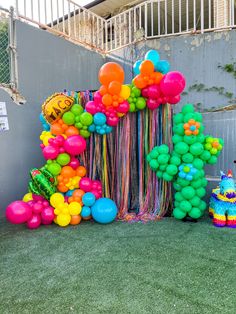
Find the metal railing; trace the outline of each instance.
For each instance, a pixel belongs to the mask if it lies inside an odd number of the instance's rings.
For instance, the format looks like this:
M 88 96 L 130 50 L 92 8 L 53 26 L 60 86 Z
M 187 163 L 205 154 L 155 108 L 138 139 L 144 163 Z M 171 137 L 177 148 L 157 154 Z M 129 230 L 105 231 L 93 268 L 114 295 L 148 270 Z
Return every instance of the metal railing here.
M 0 11 L 0 84 L 10 84 L 10 64 L 9 45 L 9 28 L 8 26 L 9 24 L 7 15 Z
M 44 28 L 52 31 L 69 39 L 97 49 L 103 52 L 108 52 L 125 46 L 142 39 L 156 38 L 191 33 L 200 33 L 217 30 L 236 27 L 236 17 L 235 0 L 153 0 L 142 2 L 142 3 L 106 20 L 90 11 L 82 7 L 75 2 L 70 0 L 26 0 L 22 1 L 16 0 L 16 15 L 20 18 Z

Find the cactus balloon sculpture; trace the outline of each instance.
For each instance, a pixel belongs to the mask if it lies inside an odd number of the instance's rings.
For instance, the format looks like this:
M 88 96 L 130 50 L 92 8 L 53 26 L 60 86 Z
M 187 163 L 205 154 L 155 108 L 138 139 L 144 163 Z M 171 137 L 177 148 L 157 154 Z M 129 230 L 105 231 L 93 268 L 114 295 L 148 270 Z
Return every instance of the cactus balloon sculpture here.
M 173 139 L 174 148 L 172 152 L 169 151 L 169 147 L 165 144 L 154 147 L 147 157 L 148 162 L 152 170 L 156 172 L 157 177 L 166 181 L 173 181 L 173 186 L 176 191 L 175 195 L 173 215 L 178 219 L 182 219 L 188 216 L 195 219 L 201 218 L 206 208 L 206 204 L 202 199 L 206 193 L 207 181 L 205 177 L 204 166 L 207 164 L 215 164 L 223 146 L 223 140 L 209 136 L 203 134 L 204 128 L 202 121 L 202 116 L 199 112 L 195 112 L 193 105 L 188 104 L 182 107 L 181 113 L 175 114 L 173 118 Z

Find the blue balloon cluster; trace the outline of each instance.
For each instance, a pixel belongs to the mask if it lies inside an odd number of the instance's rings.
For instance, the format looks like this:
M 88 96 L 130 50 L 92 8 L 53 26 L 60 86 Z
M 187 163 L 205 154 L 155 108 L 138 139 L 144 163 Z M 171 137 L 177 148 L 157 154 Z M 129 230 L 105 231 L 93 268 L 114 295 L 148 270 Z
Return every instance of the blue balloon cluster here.
M 39 117 L 41 123 L 43 128 L 43 130 L 48 131 L 50 131 L 50 126 L 46 121 L 42 113 L 41 113 Z
M 95 132 L 101 135 L 107 134 L 111 132 L 113 128 L 110 126 L 106 124 L 107 119 L 105 114 L 98 112 L 100 113 L 96 113 L 93 118 L 94 118 L 93 124 L 92 124 L 88 127 L 88 131 L 91 132 Z
M 93 206 L 95 204 L 96 200 L 94 193 L 88 192 L 84 194 L 82 198 L 82 201 L 84 205 L 82 208 L 81 215 L 82 218 L 87 218 L 91 216 L 91 206 Z

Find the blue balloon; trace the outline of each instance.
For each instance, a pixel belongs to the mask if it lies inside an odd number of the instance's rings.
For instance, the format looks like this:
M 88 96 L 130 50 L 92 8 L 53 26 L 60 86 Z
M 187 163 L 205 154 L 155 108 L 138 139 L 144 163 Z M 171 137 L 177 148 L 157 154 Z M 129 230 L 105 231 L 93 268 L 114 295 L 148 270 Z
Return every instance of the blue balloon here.
M 149 50 L 145 55 L 145 60 L 149 60 L 153 63 L 155 68 L 156 68 L 158 61 L 159 63 L 160 58 L 159 53 L 155 50 Z
M 95 221 L 102 224 L 106 224 L 110 223 L 116 218 L 118 211 L 116 204 L 111 199 L 107 198 L 99 198 L 92 207 L 91 209 L 92 211 L 92 216 Z
M 71 190 L 68 190 L 65 194 L 65 196 L 70 197 L 71 197 L 73 193 L 75 190 L 75 189 Z
M 90 216 L 91 214 L 91 208 L 86 206 L 84 206 L 82 207 L 81 216 L 82 218 L 86 218 Z
M 162 60 L 158 62 L 156 68 L 155 66 L 155 70 L 162 73 L 163 74 L 164 74 L 168 73 L 170 69 L 170 65 L 168 61 L 164 60 Z
M 40 121 L 42 124 L 43 128 L 45 131 L 49 131 L 50 130 L 50 126 L 45 119 L 42 113 L 41 113 L 39 117 Z
M 91 132 L 95 132 L 96 128 L 97 127 L 93 124 L 92 124 L 88 127 L 88 131 Z
M 133 71 L 135 76 L 139 74 L 140 74 L 140 72 L 139 68 L 142 62 L 142 60 L 138 60 L 134 63 L 133 67 Z
M 106 122 L 106 115 L 102 113 L 96 113 L 94 116 L 94 124 L 97 125 L 104 125 Z
M 113 129 L 112 127 L 107 125 L 106 128 L 106 134 L 111 133 Z
M 84 205 L 89 207 L 93 205 L 95 203 L 96 199 L 94 194 L 90 192 L 88 192 L 84 194 L 82 198 L 82 201 Z

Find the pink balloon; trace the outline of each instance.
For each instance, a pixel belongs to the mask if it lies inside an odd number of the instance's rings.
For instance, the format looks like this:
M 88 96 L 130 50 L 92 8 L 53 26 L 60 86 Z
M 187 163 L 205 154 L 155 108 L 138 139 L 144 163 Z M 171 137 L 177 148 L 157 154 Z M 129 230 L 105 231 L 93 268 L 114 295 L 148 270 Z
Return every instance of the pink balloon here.
M 154 84 L 152 86 L 151 84 L 148 88 L 148 97 L 153 99 L 157 99 L 160 95 L 160 89 L 158 85 Z
M 94 101 L 97 105 L 98 104 L 102 102 L 102 97 L 99 91 L 96 91 L 94 94 Z
M 90 193 L 93 193 L 96 199 L 98 199 L 102 197 L 102 193 L 95 189 L 94 189 L 90 191 L 92 192 Z
M 35 214 L 33 215 L 32 215 L 30 219 L 27 222 L 27 227 L 30 229 L 34 229 L 38 228 L 41 224 L 41 216 L 39 214 Z
M 78 135 L 74 135 L 67 138 L 64 143 L 64 147 L 66 152 L 73 156 L 78 155 L 85 151 L 86 147 L 86 142 L 84 138 L 82 136 Z
M 47 161 L 49 159 L 53 159 L 57 158 L 57 157 L 59 153 L 59 149 L 57 147 L 50 145 L 46 146 L 45 147 L 43 150 L 43 153 L 44 157 Z
M 43 204 L 41 204 L 37 202 L 32 206 L 33 210 L 33 213 L 36 214 L 40 214 L 42 212 L 43 208 Z
M 142 89 L 142 93 L 141 91 L 143 97 L 148 98 L 149 96 L 149 89 L 150 88 L 146 87 Z
M 15 201 L 8 205 L 6 209 L 6 217 L 8 221 L 14 224 L 18 224 L 25 223 L 32 215 L 32 209 L 26 202 L 20 201 Z
M 170 72 L 163 76 L 163 77 L 160 83 L 160 87 L 162 92 L 165 96 L 176 96 L 182 92 L 184 90 L 185 86 L 185 79 L 182 73 L 181 73 L 177 71 L 173 72 Z
M 116 116 L 109 116 L 107 119 L 107 124 L 110 126 L 116 126 L 119 122 L 119 118 Z
M 153 110 L 159 107 L 160 105 L 160 103 L 155 99 L 148 99 L 147 102 L 147 107 L 152 110 Z
M 40 201 L 45 201 L 44 197 L 40 195 L 32 194 L 33 201 L 37 201 L 35 202 Z
M 55 217 L 54 210 L 54 208 L 50 206 L 49 206 L 45 208 L 44 208 L 41 213 L 42 223 L 44 224 L 48 224 L 52 223 Z
M 93 115 L 97 113 L 97 109 L 96 105 L 94 101 L 88 101 L 90 102 L 86 103 L 85 107 L 86 111 L 92 114 Z
M 180 100 L 181 99 L 180 95 L 179 95 L 172 97 L 168 97 L 167 99 L 168 103 L 173 104 L 177 104 Z
M 128 102 L 127 101 L 123 101 L 125 102 L 120 103 L 118 107 L 117 106 L 117 111 L 120 113 L 127 113 L 129 110 L 130 106 Z
M 72 157 L 69 164 L 67 165 L 70 166 L 75 170 L 80 166 L 80 163 L 78 159 L 74 157 Z
M 86 192 L 87 192 L 91 191 L 92 185 L 92 180 L 86 177 L 82 178 L 81 179 L 79 182 L 79 185 L 80 189 L 81 189 Z

